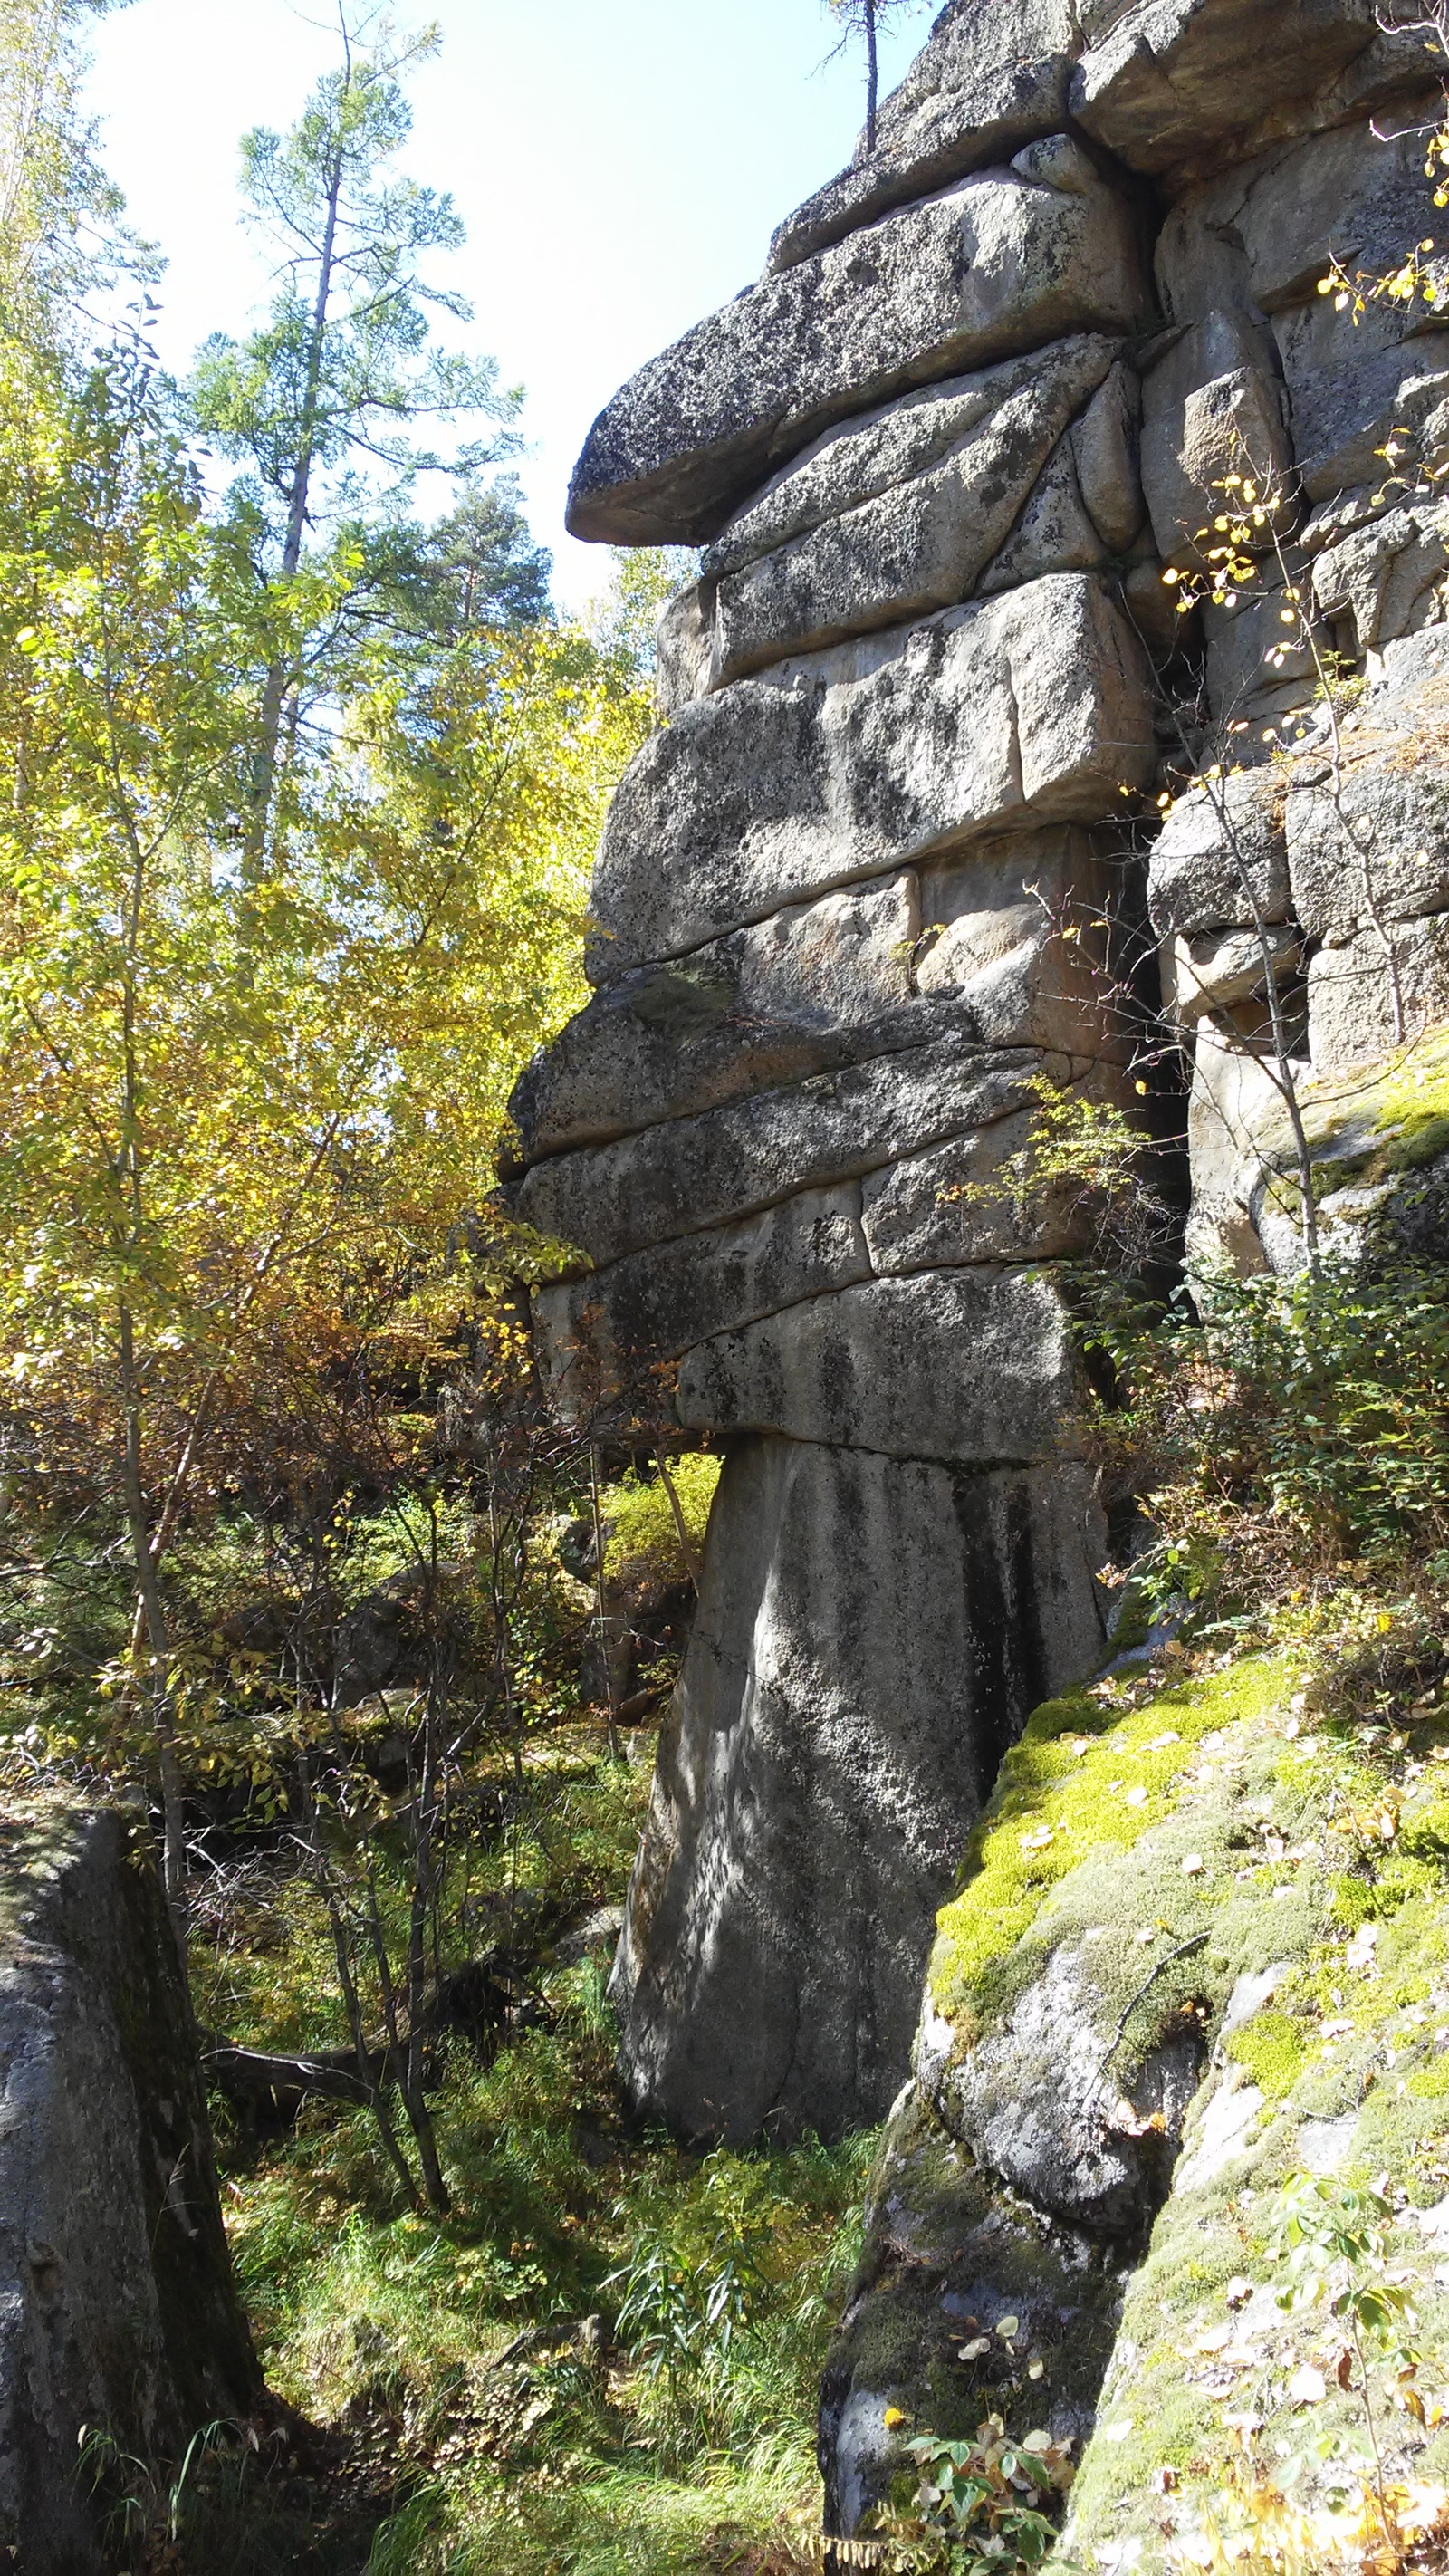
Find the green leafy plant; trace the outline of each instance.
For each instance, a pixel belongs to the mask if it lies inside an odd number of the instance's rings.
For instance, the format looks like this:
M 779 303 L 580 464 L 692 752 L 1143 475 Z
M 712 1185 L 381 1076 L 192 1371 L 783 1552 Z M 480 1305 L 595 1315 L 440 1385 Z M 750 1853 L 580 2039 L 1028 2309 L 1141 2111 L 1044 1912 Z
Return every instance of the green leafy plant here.
M 950 2439 L 934 2434 L 920 2435 L 906 2446 L 917 2466 L 914 2487 L 908 2475 L 896 2481 L 889 2501 L 866 2518 L 862 2531 L 894 2546 L 895 2564 L 916 2568 L 966 2570 L 985 2562 L 1006 2572 L 1036 2568 L 1051 2550 L 1057 2535 L 1060 2501 L 1067 2494 L 1075 2473 L 1068 2443 L 1057 2443 L 1040 2428 L 1019 2437 L 1008 2435 L 1002 2417 L 992 2414 L 969 2439 Z M 891 2554 L 889 2547 L 873 2563 L 883 2563 Z
M 655 2377 L 716 2372 L 724 2365 L 735 2339 L 749 2328 L 766 2281 L 759 2260 L 769 2221 L 758 2194 L 719 2162 L 707 2179 L 701 2205 L 681 2211 L 665 2224 L 642 2230 L 628 2262 L 607 2277 L 604 2287 L 621 2292 L 615 2329 L 624 2348 Z

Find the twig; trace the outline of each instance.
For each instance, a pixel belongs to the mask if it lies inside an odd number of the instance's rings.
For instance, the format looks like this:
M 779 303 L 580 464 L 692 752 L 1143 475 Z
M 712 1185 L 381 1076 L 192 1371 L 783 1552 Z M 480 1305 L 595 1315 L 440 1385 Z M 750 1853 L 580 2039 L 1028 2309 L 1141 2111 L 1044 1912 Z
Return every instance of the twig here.
M 1113 2039 L 1098 2066 L 1083 2096 L 1083 2103 L 1089 2102 L 1121 2042 L 1132 2013 L 1165 1970 L 1178 1959 L 1196 1952 L 1206 1945 L 1210 1934 L 1204 1931 L 1188 1938 L 1158 1960 L 1143 1983 L 1131 1998 L 1120 2016 Z

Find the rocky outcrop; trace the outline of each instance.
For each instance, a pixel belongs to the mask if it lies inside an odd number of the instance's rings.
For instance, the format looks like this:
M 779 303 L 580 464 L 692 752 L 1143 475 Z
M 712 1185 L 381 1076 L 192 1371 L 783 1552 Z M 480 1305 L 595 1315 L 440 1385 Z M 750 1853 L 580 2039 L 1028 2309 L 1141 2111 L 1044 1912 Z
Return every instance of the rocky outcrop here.
M 1433 479 L 1449 450 L 1449 374 L 1436 303 L 1320 294 L 1326 269 L 1392 266 L 1433 233 L 1419 120 L 1433 104 L 1421 40 L 1362 0 L 953 0 L 856 163 L 780 227 L 764 279 L 639 373 L 595 423 L 574 479 L 570 524 L 583 536 L 706 548 L 660 628 L 661 725 L 616 794 L 594 882 L 590 1004 L 519 1086 L 517 1208 L 565 1250 L 534 1311 L 540 1366 L 558 1407 L 580 1425 L 654 1428 L 726 1448 L 697 1629 L 669 1725 L 615 1981 L 634 2099 L 689 2133 L 781 2135 L 880 2115 L 907 2069 L 907 2008 L 962 1837 L 1034 1698 L 1077 1679 L 1103 1650 L 1095 1574 L 1107 1535 L 1074 1425 L 1080 1399 L 1069 1264 L 1090 1230 L 1079 1191 L 1024 1188 L 1022 1152 L 1042 1082 L 1136 1109 L 1142 1095 L 1122 935 L 1151 921 L 1164 1000 L 1191 1069 L 1189 1254 L 1252 1266 L 1294 1258 L 1294 1140 L 1284 1146 L 1283 1081 L 1322 1097 L 1449 1016 L 1438 672 L 1449 538 Z M 1072 2088 L 1047 2105 L 1056 2030 L 1078 2027 L 1084 2068 L 1107 2009 L 1090 1946 L 1057 1953 L 957 2084 L 922 2073 L 899 2172 L 967 2156 L 975 2226 L 1068 2231 L 1090 2313 L 1156 2204 L 1228 1990 L 1217 1976 L 1198 2034 L 1133 2076 L 1143 2129 L 1111 2139 Z M 1213 564 L 1224 490 L 1246 475 L 1273 506 L 1198 611 L 1173 606 Z M 1344 1172 L 1353 1208 L 1385 1182 L 1374 1147 Z M 1313 1150 L 1346 1153 L 1343 1116 L 1324 1107 Z M 1352 673 L 1354 705 L 1326 708 L 1327 672 Z
M 199 2426 L 250 2412 L 261 2384 L 230 2274 L 194 2034 L 176 1946 L 144 1826 L 137 1831 L 118 1813 L 38 1800 L 8 1807 L 0 1821 L 0 1900 L 6 1925 L 0 1960 L 0 2065 L 5 2093 L 0 2135 L 0 2547 L 27 2576 L 74 2576 L 101 2563 L 78 2446 L 84 2429 L 111 2435 L 122 2451 L 145 2459 L 177 2459 Z
M 1449 2314 L 1439 2240 L 1446 2114 L 1442 2080 L 1443 1797 L 1422 1743 L 1387 1793 L 1403 1800 L 1400 1851 L 1384 1858 L 1382 1918 L 1367 1883 L 1343 1878 L 1333 1827 L 1350 1733 L 1320 1734 L 1291 1653 L 1250 1657 L 1192 1681 L 1130 1670 L 1036 1712 L 971 1840 L 929 1967 L 913 2077 L 892 2111 L 869 2193 L 864 2255 L 826 2372 L 821 2441 L 829 2529 L 851 2535 L 909 2462 L 905 2446 L 918 2430 L 968 2439 L 988 2412 L 1071 2445 L 1081 2461 L 1059 2563 L 1101 2569 L 1174 2562 L 1168 2545 L 1198 2524 L 1192 2486 L 1222 2454 L 1235 2411 L 1281 2423 L 1284 2435 L 1352 2441 L 1363 2420 L 1349 2370 L 1333 2375 L 1331 2319 L 1279 2307 L 1272 2215 L 1289 2174 L 1391 2174 L 1404 2204 L 1392 2278 L 1410 2284 L 1426 2349 L 1438 2349 Z M 1379 2429 L 1388 2477 L 1442 2478 L 1448 2444 L 1391 2412 Z

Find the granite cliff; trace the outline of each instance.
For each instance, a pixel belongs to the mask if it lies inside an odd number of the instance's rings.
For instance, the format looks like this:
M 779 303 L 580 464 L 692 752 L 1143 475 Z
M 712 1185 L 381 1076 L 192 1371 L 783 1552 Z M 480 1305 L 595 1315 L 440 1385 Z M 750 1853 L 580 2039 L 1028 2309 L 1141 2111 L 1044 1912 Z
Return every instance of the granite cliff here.
M 1437 257 L 1425 143 L 1441 105 L 1421 26 L 1352 0 L 953 0 L 853 166 L 780 226 L 763 279 L 642 371 L 602 412 L 575 471 L 570 522 L 583 537 L 704 549 L 660 629 L 661 726 L 616 795 L 594 882 L 593 1000 L 519 1087 L 520 1213 L 572 1248 L 566 1274 L 536 1299 L 536 1350 L 558 1406 L 581 1420 L 656 1420 L 726 1451 L 693 1638 L 662 1746 L 613 1986 L 634 2102 L 691 2135 L 789 2135 L 891 2116 L 861 2274 L 827 2385 L 822 2446 L 832 2530 L 853 2532 L 914 2422 L 950 2423 L 1045 2374 L 1056 2433 L 1089 2433 L 1107 2373 L 1121 2420 L 1090 2447 L 1074 2541 L 1108 2567 L 1138 2555 L 1161 2507 L 1146 2480 L 1167 2410 L 1209 2291 L 1244 2261 L 1239 2190 L 1295 2154 L 1326 2172 L 1384 2150 L 1361 2067 L 1247 2077 L 1250 2031 L 1336 1932 L 1307 1876 L 1272 1886 L 1237 1864 L 1250 1831 L 1323 1840 L 1327 1809 L 1294 1745 L 1294 1673 L 1258 1664 L 1194 1686 L 1086 1685 L 1107 1657 L 1107 1505 L 1081 1451 L 1068 1271 L 1082 1219 L 1072 1198 L 991 1191 L 1023 1140 L 1041 1079 L 1145 1118 L 1122 958 L 1145 924 L 1189 1073 L 1186 1254 L 1252 1271 L 1301 1260 L 1305 1151 L 1324 1230 L 1351 1244 L 1393 1209 L 1404 1083 L 1443 1088 L 1432 1032 L 1449 1016 L 1446 769 L 1449 351 L 1436 301 L 1322 291 Z M 1188 617 L 1228 478 L 1248 472 L 1275 503 L 1249 578 L 1213 580 Z M 1107 1768 L 1146 1764 L 1133 1819 L 1082 1790 L 1102 1737 Z

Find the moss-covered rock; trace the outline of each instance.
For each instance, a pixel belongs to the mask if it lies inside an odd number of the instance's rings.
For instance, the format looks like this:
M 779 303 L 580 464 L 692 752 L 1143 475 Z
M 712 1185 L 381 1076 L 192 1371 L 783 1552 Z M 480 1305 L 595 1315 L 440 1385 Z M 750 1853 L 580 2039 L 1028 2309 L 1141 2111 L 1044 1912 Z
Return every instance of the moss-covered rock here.
M 1449 1741 L 1427 1708 L 1414 1738 L 1315 1720 L 1304 1708 L 1302 1657 L 1287 1649 L 1238 1657 L 1193 1678 L 1109 1679 L 1037 1711 L 1007 1763 L 938 1925 L 913 2082 L 892 2115 L 871 2202 L 863 2267 L 827 2382 L 823 2450 L 839 2529 L 849 2532 L 888 2484 L 910 2432 L 952 2430 L 994 2408 L 1013 2429 L 1086 2437 L 1065 2551 L 1080 2565 L 1150 2562 L 1224 2471 L 1235 2414 L 1349 2425 L 1362 2402 L 1325 2368 L 1325 2316 L 1280 2312 L 1270 2238 L 1279 2188 L 1297 2170 L 1385 2177 L 1404 2207 L 1399 2261 L 1411 2271 L 1424 2348 L 1444 2345 L 1449 2264 L 1435 2280 L 1439 2204 L 1449 2183 L 1449 1941 Z M 992 2338 L 1004 2305 L 1045 2367 L 1035 2379 L 1003 2364 Z M 951 2318 L 967 2281 L 984 2344 L 966 2361 Z M 1408 2418 L 1395 2418 L 1398 2461 L 1436 2464 Z

